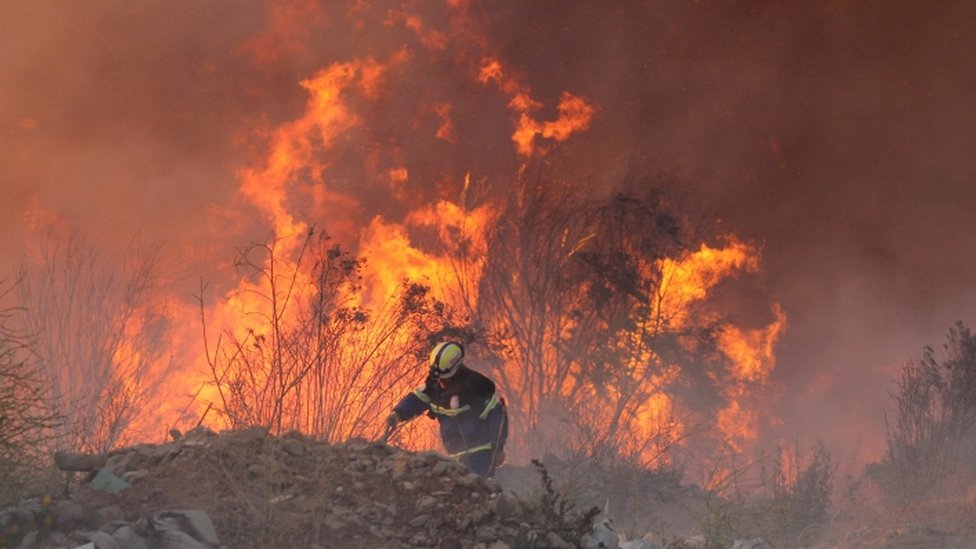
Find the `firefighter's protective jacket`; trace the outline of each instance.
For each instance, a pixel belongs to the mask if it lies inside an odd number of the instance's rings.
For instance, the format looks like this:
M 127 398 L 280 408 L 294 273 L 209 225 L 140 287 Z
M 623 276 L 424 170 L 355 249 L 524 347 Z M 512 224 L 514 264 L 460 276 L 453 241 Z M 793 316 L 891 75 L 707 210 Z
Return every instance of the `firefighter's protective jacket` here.
M 440 435 L 447 452 L 456 458 L 476 452 L 503 450 L 507 435 L 507 414 L 504 403 L 496 394 L 494 382 L 477 372 L 462 365 L 446 386 L 442 388 L 436 379 L 430 376 L 423 385 L 403 398 L 393 409 L 401 419 L 406 421 L 426 412 L 439 422 Z

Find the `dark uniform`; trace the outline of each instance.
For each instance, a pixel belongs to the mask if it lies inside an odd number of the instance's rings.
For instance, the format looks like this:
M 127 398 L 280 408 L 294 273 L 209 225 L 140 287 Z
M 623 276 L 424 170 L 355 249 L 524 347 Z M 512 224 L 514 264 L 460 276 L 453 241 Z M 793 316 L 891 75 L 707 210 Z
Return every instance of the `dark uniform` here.
M 507 414 L 504 403 L 496 394 L 494 382 L 483 375 L 461 364 L 449 379 L 440 380 L 434 375 L 429 376 L 423 386 L 403 398 L 393 410 L 403 422 L 426 412 L 439 423 L 440 435 L 447 452 L 477 474 L 487 477 L 493 476 L 497 458 L 504 455 L 504 447 L 507 437 Z

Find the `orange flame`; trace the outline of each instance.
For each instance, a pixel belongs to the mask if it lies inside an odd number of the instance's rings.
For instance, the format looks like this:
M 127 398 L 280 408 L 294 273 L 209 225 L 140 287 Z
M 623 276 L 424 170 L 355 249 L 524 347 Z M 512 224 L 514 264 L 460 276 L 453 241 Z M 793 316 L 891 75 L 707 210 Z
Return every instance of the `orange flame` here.
M 423 281 L 429 284 L 441 300 L 453 306 L 461 306 L 462 296 L 476 296 L 476 286 L 479 282 L 487 251 L 485 231 L 497 214 L 490 206 L 483 206 L 469 211 L 451 202 L 441 201 L 434 205 L 416 210 L 409 215 L 403 224 L 390 223 L 377 216 L 363 232 L 360 244 L 362 252 L 372 266 L 369 279 L 366 302 L 375 305 L 388 298 L 404 280 Z M 438 242 L 446 243 L 453 242 L 465 246 L 464 254 L 452 254 L 453 250 L 445 249 L 440 256 L 422 250 L 408 236 L 410 229 L 433 228 Z M 473 264 L 461 268 L 457 263 L 463 257 L 476 257 Z
M 719 348 L 731 361 L 729 377 L 724 385 L 726 398 L 731 402 L 725 409 L 721 410 L 717 419 L 717 427 L 735 449 L 741 450 L 745 443 L 754 442 L 758 436 L 758 426 L 760 418 L 755 407 L 750 408 L 746 402 L 755 387 L 764 385 L 776 363 L 774 347 L 786 326 L 786 316 L 777 303 L 772 309 L 776 319 L 765 327 L 751 330 L 744 330 L 731 325 L 724 327 L 719 338 Z
M 753 248 L 731 237 L 728 246 L 715 249 L 703 243 L 699 250 L 678 259 L 663 259 L 662 281 L 656 315 L 667 322 L 671 328 L 679 328 L 686 323 L 695 303 L 702 300 L 708 295 L 708 291 L 724 279 L 740 271 L 755 272 L 759 268 L 758 256 Z
M 484 84 L 494 81 L 505 94 L 510 97 L 509 107 L 518 115 L 518 123 L 512 138 L 520 155 L 530 157 L 546 150 L 534 144 L 537 136 L 560 142 L 565 141 L 574 133 L 588 129 L 596 109 L 582 98 L 564 91 L 557 107 L 559 115 L 555 121 L 540 122 L 530 114 L 543 106 L 532 98 L 527 88 L 516 79 L 507 75 L 498 59 L 485 59 L 479 73 L 479 81 Z

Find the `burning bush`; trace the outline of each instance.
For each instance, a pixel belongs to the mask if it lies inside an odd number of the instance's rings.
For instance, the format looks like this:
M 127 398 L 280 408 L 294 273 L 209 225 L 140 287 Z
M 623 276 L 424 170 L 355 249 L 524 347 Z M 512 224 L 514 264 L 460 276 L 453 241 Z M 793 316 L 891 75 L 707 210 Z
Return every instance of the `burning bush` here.
M 276 434 L 294 429 L 334 442 L 357 436 L 376 436 L 372 431 L 401 395 L 415 376 L 406 375 L 428 349 L 433 335 L 446 328 L 445 309 L 430 296 L 429 288 L 417 283 L 404 283 L 383 309 L 373 311 L 359 304 L 360 282 L 364 261 L 345 252 L 325 234 L 311 230 L 298 250 L 289 250 L 277 236 L 246 248 L 237 262 L 249 282 L 231 298 L 238 315 L 223 320 L 230 321 L 208 358 L 220 421 L 233 427 L 264 426 Z

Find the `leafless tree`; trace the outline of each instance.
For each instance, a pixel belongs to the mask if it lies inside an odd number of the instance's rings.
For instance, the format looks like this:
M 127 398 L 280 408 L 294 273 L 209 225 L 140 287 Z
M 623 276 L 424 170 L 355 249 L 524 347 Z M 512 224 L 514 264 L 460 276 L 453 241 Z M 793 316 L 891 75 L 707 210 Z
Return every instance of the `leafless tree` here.
M 150 397 L 169 368 L 172 358 L 167 336 L 170 324 L 158 291 L 163 282 L 159 246 L 138 247 L 134 240 L 121 261 L 113 261 L 100 254 L 94 245 L 81 238 L 70 237 L 63 241 L 47 239 L 34 259 L 25 260 L 21 269 L 21 295 L 28 331 L 34 339 L 39 369 L 50 388 L 52 411 L 66 419 L 58 430 L 60 444 L 69 449 L 103 452 L 126 441 L 135 418 L 146 412 Z

